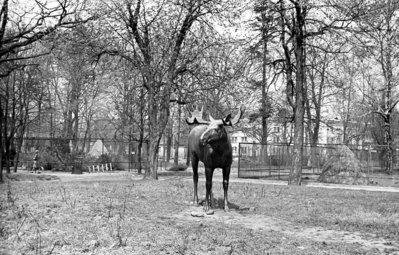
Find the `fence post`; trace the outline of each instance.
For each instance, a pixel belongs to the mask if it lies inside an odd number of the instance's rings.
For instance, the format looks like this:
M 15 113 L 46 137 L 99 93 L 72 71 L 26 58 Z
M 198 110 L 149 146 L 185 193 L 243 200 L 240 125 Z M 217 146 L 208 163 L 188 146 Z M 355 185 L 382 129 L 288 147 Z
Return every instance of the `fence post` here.
M 267 152 L 268 154 L 268 150 L 266 150 L 266 154 L 265 157 L 269 159 L 268 162 L 269 160 L 268 164 L 269 162 L 269 178 L 271 175 L 271 156 L 268 157 Z M 266 144 L 265 146 L 267 146 Z
M 239 143 L 238 146 L 238 177 L 240 177 L 240 166 L 241 152 L 241 143 Z
M 280 162 L 284 162 L 282 160 L 281 152 L 281 148 L 280 146 L 276 146 L 276 150 L 278 154 L 277 162 L 279 163 L 277 163 L 278 167 L 278 180 L 280 180 L 280 176 L 281 166 L 282 163 Z

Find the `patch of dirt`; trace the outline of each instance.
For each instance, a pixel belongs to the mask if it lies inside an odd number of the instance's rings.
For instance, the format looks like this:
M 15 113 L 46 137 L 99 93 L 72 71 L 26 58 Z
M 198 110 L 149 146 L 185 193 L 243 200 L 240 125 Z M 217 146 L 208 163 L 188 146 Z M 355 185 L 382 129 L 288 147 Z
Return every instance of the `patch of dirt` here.
M 19 171 L 21 172 L 7 174 L 5 177 L 11 181 L 50 181 L 73 182 L 81 182 L 104 181 L 132 180 L 138 180 L 143 178 L 142 175 L 139 175 L 124 171 L 115 171 L 103 172 L 89 173 L 85 172 L 81 174 L 72 174 L 69 172 L 58 172 L 46 171 L 38 173 L 33 173 L 26 171 Z
M 388 241 L 371 234 L 326 229 L 321 227 L 305 227 L 297 225 L 287 221 L 262 215 L 252 214 L 248 213 L 248 211 L 252 211 L 252 208 L 235 209 L 225 212 L 221 209 L 215 209 L 213 215 L 206 215 L 203 211 L 202 207 L 190 206 L 188 208 L 175 215 L 171 215 L 170 217 L 178 220 L 187 221 L 194 221 L 221 222 L 228 225 L 238 225 L 250 229 L 260 231 L 277 232 L 326 244 L 331 243 L 338 243 L 359 244 L 366 250 L 371 251 L 375 250 L 380 252 L 399 255 L 399 242 Z

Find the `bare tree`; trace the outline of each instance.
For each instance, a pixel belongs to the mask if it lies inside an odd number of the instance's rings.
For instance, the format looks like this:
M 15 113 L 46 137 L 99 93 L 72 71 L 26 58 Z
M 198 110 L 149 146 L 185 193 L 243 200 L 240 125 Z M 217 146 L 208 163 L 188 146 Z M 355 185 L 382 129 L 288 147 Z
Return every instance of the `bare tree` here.
M 287 101 L 293 110 L 294 118 L 294 143 L 292 168 L 290 173 L 289 184 L 300 185 L 301 181 L 303 158 L 302 160 L 303 150 L 305 124 L 304 126 L 305 106 L 307 96 L 306 55 L 309 39 L 314 37 L 321 38 L 328 33 L 345 28 L 349 25 L 353 17 L 337 11 L 335 4 L 330 1 L 290 0 L 279 0 L 269 7 L 279 14 L 280 36 L 280 44 L 282 49 L 283 63 L 283 68 L 286 80 L 286 93 Z
M 92 19 L 89 14 L 85 12 L 85 6 L 84 2 L 76 1 L 62 0 L 55 3 L 50 3 L 43 1 L 36 1 L 27 5 L 24 1 L 15 1 L 2 0 L 0 7 L 0 78 L 6 77 L 15 70 L 25 65 L 24 60 L 40 56 L 47 52 L 29 51 L 29 49 L 35 46 L 37 42 L 41 40 L 59 28 L 69 28 Z M 0 125 L 1 129 L 0 136 L 0 142 L 2 150 L 0 152 L 0 162 L 4 153 L 3 148 L 6 148 L 5 140 L 8 135 L 7 126 L 8 124 L 6 119 L 9 114 L 7 105 L 9 99 L 2 96 L 0 99 Z M 0 182 L 2 179 L 2 163 L 0 166 Z
M 165 1 L 154 2 L 151 6 L 140 0 L 135 2 L 127 1 L 122 4 L 115 2 L 110 4 L 104 3 L 107 9 L 114 13 L 117 21 L 122 23 L 123 31 L 119 26 L 116 33 L 128 46 L 127 50 L 122 51 L 119 49 L 105 50 L 104 53 L 117 54 L 131 61 L 132 65 L 139 70 L 143 81 L 143 86 L 146 90 L 147 97 L 148 119 L 149 154 L 150 168 L 146 169 L 145 177 L 157 178 L 157 159 L 160 141 L 169 120 L 171 95 L 177 88 L 176 78 L 186 72 L 187 72 L 198 54 L 194 54 L 189 57 L 184 52 L 191 51 L 205 42 L 194 35 L 200 32 L 207 24 L 200 25 L 199 21 L 209 13 L 218 13 L 224 8 L 223 4 L 217 5 L 211 0 L 173 2 Z M 188 45 L 189 38 L 192 45 Z
M 373 113 L 377 114 L 383 121 L 384 139 L 383 143 L 386 147 L 386 172 L 391 175 L 393 167 L 393 153 L 394 149 L 393 144 L 394 140 L 392 136 L 392 115 L 395 108 L 399 101 L 399 95 L 394 91 L 398 84 L 398 76 L 396 75 L 399 64 L 397 45 L 397 39 L 399 35 L 399 27 L 397 21 L 397 16 L 399 12 L 399 1 L 395 0 L 388 0 L 386 1 L 373 1 L 365 3 L 361 6 L 362 10 L 366 13 L 357 23 L 358 27 L 358 40 L 362 43 L 362 47 L 368 55 L 368 59 L 378 64 L 378 69 L 374 69 L 376 74 L 381 78 L 382 86 L 370 88 L 374 91 L 373 96 L 368 98 L 373 109 Z

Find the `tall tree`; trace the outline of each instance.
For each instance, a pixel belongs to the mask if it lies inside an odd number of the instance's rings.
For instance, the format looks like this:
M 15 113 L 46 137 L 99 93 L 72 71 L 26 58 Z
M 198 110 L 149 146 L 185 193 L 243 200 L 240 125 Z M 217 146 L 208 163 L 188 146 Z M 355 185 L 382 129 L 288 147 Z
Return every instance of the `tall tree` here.
M 36 1 L 28 4 L 24 1 L 13 1 L 3 0 L 0 4 L 0 78 L 7 77 L 10 73 L 24 65 L 24 60 L 42 55 L 43 52 L 32 51 L 32 52 L 27 51 L 37 42 L 57 29 L 62 28 L 69 28 L 91 19 L 90 15 L 85 13 L 85 7 L 84 2 L 76 1 L 63 0 L 52 3 L 44 1 Z M 2 161 L 5 145 L 5 137 L 7 137 L 7 117 L 10 114 L 4 110 L 7 110 L 8 98 L 0 97 L 0 144 L 2 149 L 0 151 L 0 162 Z M 0 181 L 2 181 L 2 164 L 0 164 Z
M 398 84 L 398 78 L 397 71 L 399 67 L 399 53 L 397 45 L 397 39 L 399 35 L 399 26 L 397 20 L 399 12 L 399 0 L 386 0 L 384 1 L 368 1 L 362 4 L 361 7 L 365 14 L 357 23 L 359 30 L 359 40 L 368 54 L 371 61 L 375 61 L 378 65 L 374 70 L 381 79 L 382 86 L 371 88 L 375 93 L 376 97 L 370 97 L 369 101 L 373 108 L 373 112 L 379 116 L 383 122 L 384 144 L 386 147 L 386 172 L 391 174 L 393 167 L 393 155 L 394 149 L 393 144 L 394 140 L 392 134 L 392 115 L 395 108 L 399 101 L 399 94 L 395 91 Z
M 321 38 L 326 34 L 347 27 L 352 19 L 352 17 L 336 10 L 337 7 L 331 1 L 291 0 L 280 0 L 275 2 L 271 7 L 279 15 L 280 35 L 280 42 L 284 64 L 283 68 L 286 80 L 286 93 L 287 101 L 293 110 L 294 118 L 294 138 L 293 161 L 290 173 L 289 184 L 300 185 L 302 172 L 303 159 L 304 129 L 305 103 L 307 99 L 307 91 L 306 66 L 307 60 L 306 58 L 309 39 L 314 37 Z
M 284 67 L 287 80 L 287 86 L 286 90 L 287 96 L 287 100 L 294 110 L 294 123 L 295 127 L 294 136 L 294 143 L 292 168 L 290 172 L 289 184 L 301 185 L 302 163 L 303 148 L 304 138 L 304 132 L 305 94 L 306 90 L 305 77 L 305 65 L 306 61 L 305 56 L 305 29 L 307 13 L 309 7 L 307 2 L 299 1 L 290 1 L 292 5 L 288 10 L 290 10 L 291 14 L 287 14 L 287 9 L 285 1 L 280 1 L 279 6 L 279 10 L 281 18 L 281 43 L 284 51 L 285 61 Z M 294 60 L 292 60 L 290 45 L 291 41 L 294 54 Z M 291 38 L 285 38 L 288 34 Z
M 160 141 L 169 120 L 171 95 L 177 85 L 176 81 L 177 77 L 187 71 L 198 53 L 189 58 L 183 57 L 185 51 L 190 51 L 199 45 L 203 44 L 204 40 L 196 38 L 195 34 L 200 32 L 208 24 L 198 22 L 208 14 L 221 12 L 226 5 L 223 1 L 217 4 L 210 0 L 173 2 L 167 1 L 157 1 L 150 4 L 143 1 L 127 1 L 122 4 L 115 2 L 109 5 L 104 1 L 106 8 L 115 14 L 114 22 L 122 23 L 123 31 L 120 27 L 114 28 L 121 40 L 128 43 L 129 49 L 122 51 L 105 50 L 106 53 L 118 54 L 131 61 L 133 66 L 139 70 L 147 93 L 148 113 L 149 121 L 148 126 L 150 168 L 146 169 L 145 176 L 157 179 L 157 159 Z M 188 45 L 188 39 L 192 44 Z

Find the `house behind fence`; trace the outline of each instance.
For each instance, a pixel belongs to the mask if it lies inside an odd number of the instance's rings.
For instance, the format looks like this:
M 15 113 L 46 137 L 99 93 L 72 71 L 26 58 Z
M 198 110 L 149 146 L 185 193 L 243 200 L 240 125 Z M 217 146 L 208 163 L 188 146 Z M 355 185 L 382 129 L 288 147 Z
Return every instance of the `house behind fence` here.
M 275 144 L 262 145 L 257 143 L 239 143 L 238 171 L 238 177 L 245 178 L 258 178 L 287 179 L 293 162 L 293 145 Z M 387 147 L 378 145 L 367 145 L 365 146 L 349 146 L 350 150 L 354 153 L 355 157 L 359 160 L 363 168 L 363 172 L 370 176 L 384 175 L 386 167 L 386 161 L 385 154 Z M 316 178 L 320 175 L 324 164 L 327 160 L 335 151 L 337 145 L 320 144 L 316 146 L 305 145 L 303 156 L 303 164 L 302 169 L 303 177 Z M 398 164 L 397 157 L 398 151 L 395 151 L 393 164 L 394 168 L 394 172 L 398 172 Z

